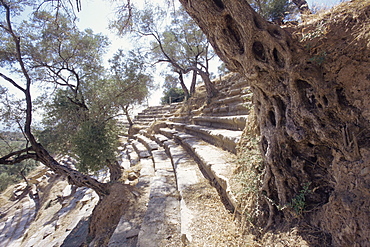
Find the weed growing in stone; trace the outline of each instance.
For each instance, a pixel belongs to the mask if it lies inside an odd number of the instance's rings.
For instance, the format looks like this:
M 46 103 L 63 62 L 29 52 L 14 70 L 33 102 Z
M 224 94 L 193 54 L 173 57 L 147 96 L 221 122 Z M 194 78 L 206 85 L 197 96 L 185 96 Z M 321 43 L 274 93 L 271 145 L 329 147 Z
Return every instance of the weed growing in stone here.
M 309 182 L 307 183 L 305 183 L 302 188 L 299 192 L 294 198 L 293 196 L 291 203 L 287 206 L 290 206 L 295 212 L 298 216 L 302 215 L 306 206 L 306 197 L 311 191 L 309 188 L 309 187 L 311 183 Z

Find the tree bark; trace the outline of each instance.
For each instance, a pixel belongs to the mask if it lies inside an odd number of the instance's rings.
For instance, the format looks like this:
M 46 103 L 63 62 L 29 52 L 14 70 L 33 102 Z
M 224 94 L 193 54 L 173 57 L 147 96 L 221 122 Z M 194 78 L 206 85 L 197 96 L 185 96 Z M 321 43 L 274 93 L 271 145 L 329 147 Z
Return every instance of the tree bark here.
M 54 159 L 41 145 L 42 144 L 37 144 L 35 151 L 37 156 L 36 160 L 40 162 L 49 168 L 56 173 L 60 175 L 65 176 L 70 184 L 79 187 L 85 187 L 93 189 L 99 196 L 101 198 L 109 194 L 109 184 L 102 183 L 93 178 L 78 171 L 61 164 Z
M 186 99 L 190 98 L 189 97 L 189 92 L 184 82 L 183 77 L 183 73 L 179 71 L 176 71 L 177 74 L 178 72 L 180 84 L 182 89 L 183 89 L 185 96 Z
M 210 79 L 209 73 L 205 72 L 201 70 L 198 70 L 198 72 L 202 78 L 202 79 L 204 82 L 206 89 L 207 95 L 207 99 L 209 100 L 216 96 L 218 92 L 214 85 Z
M 107 165 L 109 169 L 110 173 L 110 182 L 114 182 L 119 180 L 122 176 L 123 172 L 123 168 L 121 167 L 117 161 L 113 161 L 107 160 Z
M 192 80 L 190 88 L 190 95 L 194 95 L 196 86 L 197 75 L 197 71 L 193 70 Z
M 360 110 L 362 106 L 354 107 L 356 98 L 349 100 L 350 95 L 346 92 L 352 90 L 354 84 L 326 78 L 336 78 L 334 73 L 340 69 L 325 70 L 317 63 L 312 62 L 312 56 L 286 31 L 266 21 L 253 10 L 246 1 L 234 0 L 204 0 L 200 1 L 180 0 L 183 6 L 203 30 L 218 55 L 230 69 L 241 73 L 249 80 L 254 96 L 254 104 L 261 135 L 261 152 L 264 158 L 265 172 L 261 193 L 266 200 L 262 202 L 261 217 L 257 226 L 267 228 L 291 222 L 296 216 L 291 208 L 295 200 L 305 186 L 310 185 L 311 192 L 305 195 L 305 208 L 311 212 L 304 215 L 306 221 L 321 232 L 322 236 L 329 235 L 324 245 L 331 245 L 331 237 L 335 245 L 346 246 L 368 242 L 368 232 L 365 228 L 370 225 L 370 220 L 357 216 L 370 211 L 363 205 L 369 205 L 364 184 L 348 187 L 347 182 L 337 176 L 348 176 L 349 169 L 354 174 L 367 167 L 364 165 L 370 152 L 366 139 L 370 137 L 369 120 Z M 335 217 L 345 226 L 346 221 L 365 227 L 339 231 L 336 224 L 331 221 Z M 362 68 L 354 82 L 359 84 L 366 75 L 366 71 Z M 348 215 L 347 219 L 336 217 L 335 211 L 339 214 Z M 340 166 L 345 166 L 347 170 L 340 170 Z M 347 26 L 347 33 L 352 30 Z M 359 58 L 352 57 L 353 62 Z M 351 178 L 354 184 L 356 179 Z
M 122 108 L 125 114 L 127 120 L 129 124 L 129 127 L 133 126 L 133 122 L 129 114 L 128 107 L 130 106 L 128 105 L 124 106 L 122 106 Z

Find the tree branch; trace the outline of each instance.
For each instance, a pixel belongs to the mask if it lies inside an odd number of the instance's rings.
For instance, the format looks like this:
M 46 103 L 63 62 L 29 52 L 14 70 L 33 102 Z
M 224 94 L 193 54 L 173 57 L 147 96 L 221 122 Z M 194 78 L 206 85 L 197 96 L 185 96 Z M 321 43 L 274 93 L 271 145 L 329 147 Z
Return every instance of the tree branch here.
M 12 79 L 9 77 L 8 77 L 2 73 L 0 71 L 0 77 L 1 77 L 12 84 L 12 85 L 20 90 L 21 90 L 24 94 L 26 90 L 19 85 Z
M 30 159 L 37 160 L 37 156 L 36 153 L 29 153 L 30 151 L 34 151 L 32 147 L 29 147 L 27 148 L 13 152 L 10 153 L 0 158 L 0 164 L 7 165 L 11 165 L 19 163 L 25 160 Z

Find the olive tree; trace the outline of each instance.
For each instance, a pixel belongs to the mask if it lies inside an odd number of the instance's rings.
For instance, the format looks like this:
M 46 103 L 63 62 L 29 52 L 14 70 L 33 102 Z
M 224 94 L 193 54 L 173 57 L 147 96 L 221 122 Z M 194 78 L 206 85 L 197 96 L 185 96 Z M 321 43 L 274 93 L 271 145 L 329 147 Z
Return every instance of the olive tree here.
M 150 54 L 155 63 L 161 62 L 168 63 L 173 73 L 177 74 L 178 81 L 187 98 L 194 93 L 198 74 L 205 84 L 208 98 L 214 97 L 218 92 L 210 79 L 209 64 L 210 60 L 215 58 L 215 54 L 206 37 L 202 31 L 182 8 L 173 11 L 170 16 L 163 8 L 151 5 L 147 5 L 143 10 L 135 9 L 131 9 L 132 13 L 132 19 L 129 23 L 120 19 L 114 22 L 112 26 L 118 30 L 120 34 L 124 34 L 128 32 L 133 32 L 143 37 L 147 37 L 151 38 Z M 184 76 L 192 71 L 192 82 L 189 90 L 185 84 Z M 169 24 L 163 21 L 168 20 Z
M 91 188 L 95 190 L 101 198 L 109 194 L 110 185 L 99 182 L 87 174 L 107 166 L 111 169 L 111 181 L 117 180 L 121 175 L 114 158 L 118 136 L 115 127 L 115 118 L 121 106 L 139 101 L 148 94 L 148 86 L 151 82 L 150 78 L 145 72 L 143 66 L 133 54 L 128 62 L 118 61 L 124 56 L 117 54 L 112 60 L 112 70 L 108 71 L 103 67 L 101 58 L 108 44 L 108 39 L 87 29 L 83 31 L 78 30 L 70 16 L 58 8 L 54 14 L 45 11 L 48 1 L 34 2 L 23 1 L 15 3 L 1 0 L 1 10 L 4 15 L 0 25 L 2 31 L 0 51 L 1 64 L 6 68 L 9 73 L 0 72 L 0 77 L 7 83 L 7 87 L 18 91 L 21 95 L 18 105 L 10 105 L 8 115 L 12 115 L 22 128 L 27 146 L 4 155 L 0 159 L 1 164 L 12 165 L 31 158 L 42 163 L 58 174 L 66 176 L 71 184 Z M 46 116 L 44 121 L 45 129 L 37 136 L 33 123 L 34 109 L 37 102 L 44 109 Z M 77 165 L 79 171 L 58 162 L 54 157 L 55 152 L 75 155 L 79 161 Z M 30 20 L 12 21 L 16 16 L 22 13 L 23 8 L 37 4 Z M 48 97 L 35 100 L 35 90 L 46 90 Z

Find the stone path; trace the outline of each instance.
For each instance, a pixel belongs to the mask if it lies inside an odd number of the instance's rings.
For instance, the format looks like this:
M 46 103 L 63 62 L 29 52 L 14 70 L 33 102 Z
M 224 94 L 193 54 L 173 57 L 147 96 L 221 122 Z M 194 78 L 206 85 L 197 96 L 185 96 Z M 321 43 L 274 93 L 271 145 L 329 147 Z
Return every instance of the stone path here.
M 152 107 L 139 114 L 135 120 L 137 125 L 142 126 L 129 142 L 128 146 L 132 165 L 136 164 L 142 167 L 136 188 L 145 188 L 139 200 L 146 203 L 145 207 L 141 206 L 141 214 L 137 214 L 130 219 L 122 219 L 111 239 L 109 246 L 246 246 L 242 237 L 238 232 L 238 223 L 234 221 L 232 213 L 237 203 L 234 194 L 236 190 L 230 182 L 236 169 L 235 159 L 236 147 L 246 123 L 249 111 L 244 107 L 250 96 L 248 90 L 244 90 L 245 97 L 235 96 L 236 93 L 242 94 L 241 90 L 224 87 L 225 94 L 207 107 L 199 110 L 193 108 L 191 116 L 181 113 L 180 108 L 176 104 L 177 111 L 170 114 L 164 114 L 160 107 Z M 161 120 L 157 127 L 149 126 L 157 120 Z M 131 147 L 136 151 L 136 155 L 132 155 Z M 129 223 L 136 220 L 136 224 Z M 226 114 L 221 113 L 226 109 Z

